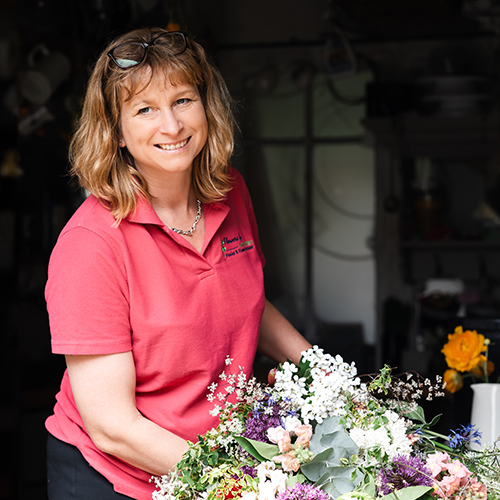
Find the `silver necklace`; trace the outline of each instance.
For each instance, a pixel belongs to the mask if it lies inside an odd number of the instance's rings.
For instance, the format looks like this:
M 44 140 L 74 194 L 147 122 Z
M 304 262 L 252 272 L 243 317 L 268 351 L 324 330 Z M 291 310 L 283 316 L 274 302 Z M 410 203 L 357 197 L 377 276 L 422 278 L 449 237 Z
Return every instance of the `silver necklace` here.
M 190 236 L 192 236 L 196 228 L 197 223 L 200 221 L 202 213 L 202 205 L 201 201 L 197 199 L 197 210 L 196 217 L 192 226 L 190 230 L 186 231 L 170 227 L 168 228 L 170 229 L 178 234 Z

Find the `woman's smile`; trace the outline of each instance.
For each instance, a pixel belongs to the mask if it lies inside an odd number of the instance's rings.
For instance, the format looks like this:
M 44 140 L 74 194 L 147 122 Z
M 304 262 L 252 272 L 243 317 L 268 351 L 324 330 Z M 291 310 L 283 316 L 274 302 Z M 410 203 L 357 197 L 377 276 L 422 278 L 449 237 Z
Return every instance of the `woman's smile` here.
M 158 144 L 155 146 L 163 150 L 170 151 L 177 151 L 181 149 L 187 144 L 190 139 L 190 137 L 188 138 L 175 144 Z

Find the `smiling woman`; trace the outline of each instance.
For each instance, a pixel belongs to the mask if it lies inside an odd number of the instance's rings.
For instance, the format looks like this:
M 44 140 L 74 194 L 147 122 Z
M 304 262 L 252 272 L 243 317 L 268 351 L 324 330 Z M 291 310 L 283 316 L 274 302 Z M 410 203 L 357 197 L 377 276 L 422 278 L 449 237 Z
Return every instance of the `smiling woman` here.
M 228 165 L 233 149 L 233 119 L 230 97 L 222 78 L 199 45 L 183 33 L 154 29 L 135 30 L 113 41 L 99 57 L 88 85 L 81 118 L 69 149 L 74 173 L 91 194 L 64 228 L 51 255 L 46 294 L 54 353 L 65 355 L 67 366 L 53 415 L 48 418 L 48 491 L 50 500 L 103 500 L 123 498 L 151 500 L 154 487 L 149 478 L 165 474 L 180 460 L 188 445 L 218 423 L 205 396 L 206 388 L 218 379 L 228 356 L 250 374 L 257 349 L 278 362 L 300 359 L 300 353 L 311 346 L 265 298 L 262 269 L 264 262 L 251 200 L 242 177 Z
M 222 199 L 231 187 L 227 166 L 233 150 L 233 135 L 235 124 L 233 114 L 233 101 L 219 72 L 210 62 L 202 47 L 184 33 L 165 31 L 159 28 L 133 31 L 118 38 L 99 57 L 89 83 L 80 122 L 70 146 L 70 159 L 73 165 L 73 171 L 84 188 L 108 203 L 112 214 L 119 221 L 135 210 L 138 193 L 150 201 L 151 195 L 146 181 L 136 167 L 134 157 L 126 147 L 119 148 L 122 115 L 131 100 L 138 102 L 147 98 L 157 100 L 169 86 L 175 89 L 186 86 L 191 87 L 195 95 L 191 96 L 176 95 L 179 106 L 185 99 L 195 98 L 201 101 L 207 121 L 207 139 L 193 164 L 193 188 L 197 197 L 203 202 L 210 203 Z M 155 109 L 149 102 L 144 101 L 136 111 L 147 114 Z M 116 65 L 115 60 L 133 59 L 140 62 L 125 67 Z M 121 57 L 126 49 L 128 56 L 115 59 L 114 55 L 118 48 Z

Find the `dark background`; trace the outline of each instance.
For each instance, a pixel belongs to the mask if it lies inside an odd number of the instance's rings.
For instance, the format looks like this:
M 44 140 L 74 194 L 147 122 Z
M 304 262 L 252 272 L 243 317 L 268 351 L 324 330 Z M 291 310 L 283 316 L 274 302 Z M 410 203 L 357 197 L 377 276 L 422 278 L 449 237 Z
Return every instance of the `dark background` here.
M 246 151 L 251 128 L 250 95 L 257 87 L 239 84 L 241 76 L 248 73 L 252 50 L 289 53 L 302 46 L 316 51 L 329 43 L 339 43 L 339 33 L 348 41 L 360 67 L 373 71 L 374 81 L 363 98 L 376 137 L 378 119 L 396 123 L 392 118 L 414 113 L 427 116 L 437 110 L 420 108 L 414 82 L 421 77 L 435 75 L 480 76 L 488 80 L 487 98 L 471 111 L 462 107 L 456 122 L 468 131 L 450 132 L 449 141 L 456 145 L 472 135 L 482 137 L 487 122 L 487 139 L 479 144 L 481 153 L 488 156 L 493 174 L 497 171 L 496 161 L 500 3 L 496 0 L 247 0 L 44 0 L 2 0 L 0 18 L 0 240 L 0 328 L 2 343 L 0 363 L 0 499 L 45 499 L 44 420 L 51 411 L 64 365 L 61 358 L 50 354 L 50 338 L 43 294 L 49 255 L 60 230 L 83 198 L 75 182 L 67 174 L 67 149 L 91 65 L 106 43 L 117 34 L 139 26 L 175 24 L 191 33 L 212 54 L 239 103 L 241 133 L 237 151 Z M 340 329 L 335 341 L 346 348 L 344 354 L 366 371 L 376 370 L 380 360 L 402 366 L 401 352 L 411 344 L 412 292 L 394 299 L 390 286 L 379 295 L 377 306 L 378 328 L 376 345 L 348 345 L 346 337 L 358 335 L 355 324 Z M 23 76 L 30 68 L 30 57 L 36 58 L 41 45 L 52 52 L 61 52 L 69 62 L 69 74 L 44 102 L 33 102 L 22 91 Z M 401 206 L 402 198 L 378 196 L 377 234 L 386 235 L 387 219 L 397 212 L 401 216 L 397 237 L 423 246 L 406 246 L 406 254 L 411 251 L 433 253 L 436 265 L 427 275 L 440 277 L 440 253 L 427 238 L 414 238 L 413 219 Z M 445 296 L 446 303 L 431 296 L 424 305 L 428 314 L 419 315 L 420 324 L 431 330 L 438 324 L 447 328 L 455 318 L 454 297 Z M 257 174 L 246 164 L 242 165 L 255 200 L 262 235 L 273 233 L 267 217 L 266 187 Z M 306 312 L 301 324 L 304 334 L 330 348 L 333 333 L 311 321 L 313 301 L 309 282 L 306 278 Z M 441 228 L 449 237 L 444 252 L 483 251 L 480 234 L 459 237 Z M 265 249 L 269 260 L 266 268 L 268 296 L 278 296 L 283 288 L 273 247 Z M 407 259 L 405 268 L 377 270 L 379 284 L 391 273 L 404 284 L 413 286 L 411 259 Z M 492 320 L 491 329 L 495 331 L 498 309 L 494 291 L 482 305 L 491 307 L 480 319 Z M 445 402 L 455 411 L 445 424 L 455 424 L 455 415 L 470 404 L 465 394 Z M 342 64 L 350 65 L 344 44 L 332 64 L 335 71 L 342 71 Z M 484 259 L 498 259 L 498 248 L 493 241 Z M 442 361 L 436 361 L 429 370 L 435 373 L 443 369 Z M 491 184 L 491 204 L 496 207 L 495 185 Z M 409 187 L 401 174 L 400 193 Z M 425 359 L 433 356 L 410 345 Z M 383 171 L 376 187 L 383 193 Z M 307 230 L 304 239 L 306 247 L 311 243 Z M 497 285 L 495 280 L 488 281 L 488 290 Z M 384 147 L 394 148 L 390 139 Z M 378 246 L 379 262 L 384 262 Z

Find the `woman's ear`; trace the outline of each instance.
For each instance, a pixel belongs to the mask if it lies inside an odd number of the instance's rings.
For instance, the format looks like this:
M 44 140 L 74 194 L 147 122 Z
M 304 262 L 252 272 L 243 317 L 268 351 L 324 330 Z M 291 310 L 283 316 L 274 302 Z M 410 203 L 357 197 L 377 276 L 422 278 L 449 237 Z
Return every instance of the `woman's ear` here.
M 121 147 L 125 147 L 125 142 L 122 137 L 121 139 L 120 137 L 119 142 L 119 146 Z

